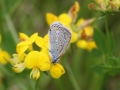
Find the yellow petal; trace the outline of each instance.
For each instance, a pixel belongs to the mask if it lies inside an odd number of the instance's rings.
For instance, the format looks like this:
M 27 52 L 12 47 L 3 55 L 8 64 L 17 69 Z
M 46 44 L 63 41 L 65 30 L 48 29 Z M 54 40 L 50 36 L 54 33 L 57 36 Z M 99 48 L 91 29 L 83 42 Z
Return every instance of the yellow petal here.
M 92 51 L 92 49 L 97 48 L 95 41 L 89 41 L 88 44 L 87 50 L 90 51 Z
M 29 50 L 31 51 L 35 50 L 33 48 L 33 45 L 31 43 L 28 47 Z
M 33 43 L 36 39 L 38 37 L 38 33 L 35 33 L 31 36 L 30 37 L 29 41 Z
M 19 56 L 20 55 L 16 54 L 11 55 L 14 57 L 8 60 L 12 65 L 20 64 L 19 63 L 23 61 L 25 56 L 26 56 L 26 54 L 22 54 L 19 58 Z
M 37 67 L 38 60 L 39 54 L 41 52 L 36 51 L 32 51 L 26 56 L 25 61 L 25 65 L 28 69 L 32 69 L 33 67 Z
M 59 16 L 59 21 L 66 26 L 69 26 L 71 24 L 72 20 L 68 14 L 64 13 Z
M 17 44 L 17 47 L 20 46 L 30 45 L 32 43 L 29 41 L 23 41 L 25 42 L 21 42 Z
M 46 71 L 50 69 L 50 61 L 48 55 L 44 54 L 46 53 L 35 51 L 30 52 L 26 57 L 25 60 L 25 66 L 30 69 L 35 67 L 40 69 L 42 71 Z
M 14 72 L 18 73 L 22 72 L 25 68 L 25 64 L 24 63 L 20 63 L 13 66 L 15 67 L 12 68 Z
M 44 37 L 44 45 L 46 49 L 48 49 L 50 45 L 49 44 L 49 35 L 47 33 Z
M 48 71 L 50 68 L 50 60 L 47 54 L 46 54 L 42 52 L 40 52 L 38 62 L 38 66 L 41 71 Z
M 22 33 L 19 33 L 20 40 L 24 40 L 22 41 L 26 40 L 25 41 L 29 39 L 29 38 L 26 34 Z
M 28 48 L 27 44 L 26 46 L 20 46 L 16 47 L 16 51 L 17 51 L 19 57 L 21 57 L 22 53 L 23 55 L 24 53 Z
M 88 45 L 87 41 L 83 40 L 79 40 L 76 45 L 80 48 L 85 49 L 86 49 Z
M 76 33 L 72 31 L 72 34 L 71 41 L 69 42 L 73 43 L 77 41 L 78 37 L 77 33 Z
M 38 68 L 33 68 L 30 74 L 30 79 L 31 77 L 36 80 L 40 77 L 40 72 Z
M 0 63 L 2 64 L 6 64 L 8 59 L 10 59 L 10 57 L 9 53 L 0 49 Z
M 35 41 L 35 42 L 38 46 L 42 48 L 44 44 L 44 39 L 41 37 L 37 37 Z
M 56 65 L 52 64 L 50 71 L 50 73 L 52 77 L 57 79 L 58 77 L 59 79 L 61 75 L 65 73 L 65 71 L 63 67 L 63 66 L 58 63 L 54 64 Z
M 18 54 L 13 54 L 12 56 L 14 57 L 11 59 L 9 59 L 9 62 L 13 65 L 17 64 L 21 61 L 18 59 Z
M 42 52 L 46 54 L 49 55 L 49 49 L 45 47 L 41 49 L 41 53 Z
M 58 21 L 58 17 L 51 13 L 47 13 L 46 16 L 46 20 L 49 26 L 50 25 L 54 22 L 57 21 Z
M 93 36 L 93 28 L 90 26 L 89 26 L 85 27 L 84 31 L 85 29 L 85 34 L 88 36 Z

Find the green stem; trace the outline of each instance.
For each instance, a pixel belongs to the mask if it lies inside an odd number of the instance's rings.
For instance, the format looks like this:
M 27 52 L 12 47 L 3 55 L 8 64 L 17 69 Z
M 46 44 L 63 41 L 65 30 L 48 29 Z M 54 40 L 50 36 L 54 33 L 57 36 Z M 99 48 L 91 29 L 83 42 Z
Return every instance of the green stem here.
M 38 84 L 39 80 L 38 78 L 35 82 L 35 90 L 39 89 L 38 88 Z
M 18 43 L 18 38 L 17 33 L 11 19 L 8 13 L 7 12 L 4 0 L 0 0 L 0 4 L 2 8 L 3 14 L 5 15 L 3 15 L 5 20 L 10 32 L 13 37 L 15 44 Z
M 105 20 L 105 27 L 107 39 L 107 59 L 108 59 L 110 55 L 110 50 L 111 52 L 110 47 L 110 35 L 108 27 L 108 15 L 106 13 Z
M 71 74 L 68 74 L 71 81 L 75 89 L 76 90 L 81 90 L 77 81 L 74 75 L 74 73 L 73 73 L 71 68 L 69 64 L 67 63 L 66 62 L 66 66 L 68 70 Z

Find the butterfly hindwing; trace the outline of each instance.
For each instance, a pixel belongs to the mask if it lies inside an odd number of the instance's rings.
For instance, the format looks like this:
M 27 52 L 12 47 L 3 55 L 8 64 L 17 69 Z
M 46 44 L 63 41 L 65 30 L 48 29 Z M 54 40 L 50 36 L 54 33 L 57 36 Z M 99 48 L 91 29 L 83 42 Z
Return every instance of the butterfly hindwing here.
M 53 63 L 56 63 L 61 55 L 64 53 L 69 43 L 71 38 L 71 34 L 69 30 L 64 26 L 58 22 L 56 22 L 52 24 L 49 31 L 48 31 L 50 43 L 50 53 L 52 60 Z

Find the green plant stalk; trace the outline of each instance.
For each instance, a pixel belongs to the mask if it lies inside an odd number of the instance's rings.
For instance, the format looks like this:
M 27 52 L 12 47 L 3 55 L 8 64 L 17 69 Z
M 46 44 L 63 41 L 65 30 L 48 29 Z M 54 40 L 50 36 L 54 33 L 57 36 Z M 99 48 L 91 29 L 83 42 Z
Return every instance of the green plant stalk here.
M 33 90 L 38 90 L 38 89 L 39 77 L 35 82 L 35 89 Z
M 0 0 L 0 4 L 2 8 L 4 14 L 4 18 L 8 27 L 11 34 L 14 40 L 15 44 L 17 44 L 18 40 L 19 40 L 14 26 L 10 17 L 6 10 L 6 8 L 4 0 Z
M 68 62 L 66 62 L 66 66 L 71 74 L 68 74 L 71 81 L 75 89 L 76 90 L 81 90 L 78 84 L 78 82 L 77 82 L 73 72 L 72 71 L 72 70 Z
M 105 77 L 103 73 L 103 75 L 99 75 L 94 73 L 93 73 L 92 77 L 93 75 L 91 83 L 89 90 L 102 90 L 103 83 L 104 81 L 104 77 Z
M 107 60 L 109 58 L 111 53 L 109 52 L 111 51 L 110 48 L 110 35 L 108 25 L 108 15 L 106 13 L 105 20 L 105 27 L 107 40 L 107 45 L 106 43 L 107 47 L 106 45 L 107 51 Z

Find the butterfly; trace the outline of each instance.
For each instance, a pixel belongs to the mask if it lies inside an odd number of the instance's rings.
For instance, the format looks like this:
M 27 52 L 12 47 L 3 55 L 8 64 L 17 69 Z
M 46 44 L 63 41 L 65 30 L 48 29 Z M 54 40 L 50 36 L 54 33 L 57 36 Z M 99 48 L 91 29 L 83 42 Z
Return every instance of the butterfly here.
M 49 52 L 52 59 L 52 63 L 56 64 L 61 56 L 66 50 L 66 49 L 70 42 L 71 38 L 71 33 L 69 29 L 68 29 L 63 25 L 59 22 L 57 21 L 58 22 L 54 22 L 51 26 L 50 24 L 50 29 L 48 31 L 49 38 L 50 44 Z

